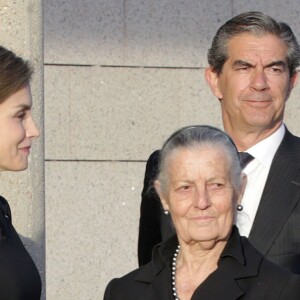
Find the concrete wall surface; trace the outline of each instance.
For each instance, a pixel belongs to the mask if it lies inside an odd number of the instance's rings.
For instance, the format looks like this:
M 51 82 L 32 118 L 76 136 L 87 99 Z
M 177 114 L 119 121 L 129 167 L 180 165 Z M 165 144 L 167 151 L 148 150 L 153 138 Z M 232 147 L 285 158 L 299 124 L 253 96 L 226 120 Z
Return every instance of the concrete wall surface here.
M 31 150 L 31 161 L 27 170 L 22 172 L 1 172 L 0 176 L 1 188 L 1 195 L 7 199 L 11 207 L 13 223 L 28 250 L 36 263 L 41 275 L 43 282 L 43 292 L 42 299 L 45 299 L 45 207 L 44 203 L 45 197 L 44 161 L 43 114 L 44 109 L 43 102 L 43 28 L 42 0 L 20 0 L 16 1 L 6 0 L 0 0 L 0 44 L 13 51 L 22 57 L 30 61 L 34 69 L 34 73 L 31 83 L 31 87 L 33 99 L 33 117 L 41 132 L 41 136 L 33 143 Z
M 204 70 L 207 65 L 206 54 L 215 31 L 228 19 L 241 12 L 251 10 L 260 10 L 282 21 L 288 22 L 300 40 L 300 4 L 298 0 L 267 0 L 263 1 L 219 0 L 99 0 L 44 0 L 45 116 L 46 228 L 47 300 L 74 300 L 101 299 L 105 288 L 110 279 L 120 276 L 137 267 L 137 238 L 139 217 L 140 197 L 146 160 L 152 151 L 161 147 L 162 142 L 175 130 L 182 126 L 190 124 L 209 124 L 221 127 L 219 103 L 213 96 L 204 79 Z M 290 130 L 299 136 L 300 88 L 296 87 L 288 101 L 285 119 Z

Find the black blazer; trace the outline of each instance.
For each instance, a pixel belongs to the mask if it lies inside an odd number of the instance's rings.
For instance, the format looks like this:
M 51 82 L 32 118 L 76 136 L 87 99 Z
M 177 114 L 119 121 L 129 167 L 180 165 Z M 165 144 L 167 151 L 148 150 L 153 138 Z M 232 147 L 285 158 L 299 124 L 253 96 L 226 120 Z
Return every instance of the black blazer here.
M 300 274 L 300 166 L 300 138 L 293 136 L 287 129 L 285 135 L 274 157 L 254 222 L 249 237 L 250 242 L 264 255 L 270 260 L 279 265 L 295 273 Z M 151 252 L 154 245 L 164 239 L 163 233 L 169 234 L 173 230 L 170 219 L 163 214 L 162 207 L 151 183 L 157 174 L 157 168 L 159 151 L 155 151 L 150 157 L 147 163 L 143 190 L 142 195 L 138 246 L 138 256 L 140 266 L 151 260 Z
M 196 290 L 190 300 L 202 299 L 209 300 L 233 300 L 237 299 L 242 300 L 300 300 L 300 276 L 288 272 L 265 259 L 248 241 L 246 237 L 240 237 L 237 228 L 234 227 L 233 232 L 219 260 L 217 270 L 212 273 Z M 171 276 L 171 264 L 172 258 L 178 243 L 176 236 L 174 236 L 155 247 L 153 251 L 153 258 L 151 262 L 130 273 L 119 279 L 115 279 L 110 282 L 105 291 L 104 300 L 164 300 L 173 299 L 172 293 Z

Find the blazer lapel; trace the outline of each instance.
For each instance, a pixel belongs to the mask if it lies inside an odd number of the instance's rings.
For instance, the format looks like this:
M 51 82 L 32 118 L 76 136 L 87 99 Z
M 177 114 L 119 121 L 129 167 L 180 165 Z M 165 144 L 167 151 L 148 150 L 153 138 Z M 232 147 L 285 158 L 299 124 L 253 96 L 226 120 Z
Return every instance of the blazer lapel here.
M 218 269 L 209 276 L 196 290 L 191 300 L 206 299 L 213 299 L 232 300 L 239 299 L 244 295 L 247 288 L 247 285 L 240 283 L 248 278 L 257 276 L 260 264 L 261 264 L 262 256 L 259 252 L 250 245 L 247 239 L 243 238 L 241 239 L 237 229 L 234 226 L 233 233 L 222 254 L 218 263 Z
M 133 278 L 137 281 L 142 282 L 146 284 L 149 284 L 149 288 L 145 294 L 143 300 L 162 299 L 172 299 L 171 277 L 169 268 L 165 268 L 158 270 L 156 266 L 152 263 L 148 263 L 147 265 L 143 266 L 142 270 Z
M 135 280 L 149 284 L 149 288 L 143 299 L 147 300 L 158 299 L 158 300 L 171 299 L 173 298 L 172 283 L 171 268 L 167 267 L 168 263 L 172 257 L 173 254 L 178 244 L 177 236 L 173 235 L 172 237 L 160 244 L 156 245 L 152 252 L 152 261 L 143 267 L 142 268 L 135 278 Z
M 287 131 L 283 140 L 277 152 L 274 157 L 260 203 L 249 237 L 249 239 L 258 250 L 265 256 L 272 244 L 280 232 L 300 198 L 300 160 L 299 162 L 300 144 L 299 139 L 293 136 Z
M 213 274 L 213 280 L 209 280 L 199 287 L 192 296 L 191 300 L 206 299 L 213 299 L 232 300 L 239 299 L 244 293 L 238 285 L 236 279 L 232 274 L 225 272 L 218 272 L 215 274 Z

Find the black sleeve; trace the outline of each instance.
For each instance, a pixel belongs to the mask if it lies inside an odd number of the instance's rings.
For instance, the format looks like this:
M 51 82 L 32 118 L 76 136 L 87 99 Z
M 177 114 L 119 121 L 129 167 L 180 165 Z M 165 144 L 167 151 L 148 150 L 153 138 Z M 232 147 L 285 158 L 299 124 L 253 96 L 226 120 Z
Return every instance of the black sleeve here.
M 1 195 L 0 198 L 0 210 L 6 218 L 8 218 L 11 222 L 11 212 L 10 207 L 8 203 L 5 198 L 4 199 Z
M 154 188 L 154 180 L 157 174 L 158 169 L 159 149 L 151 154 L 147 162 L 144 180 L 144 186 L 141 195 L 140 220 L 139 226 L 138 247 L 138 258 L 139 266 L 143 265 L 147 263 L 151 260 L 151 256 L 153 247 L 162 240 L 161 227 L 162 206 L 160 200 Z
M 0 240 L 11 236 L 12 232 L 12 227 L 11 212 L 10 207 L 6 199 L 1 196 L 0 197 Z

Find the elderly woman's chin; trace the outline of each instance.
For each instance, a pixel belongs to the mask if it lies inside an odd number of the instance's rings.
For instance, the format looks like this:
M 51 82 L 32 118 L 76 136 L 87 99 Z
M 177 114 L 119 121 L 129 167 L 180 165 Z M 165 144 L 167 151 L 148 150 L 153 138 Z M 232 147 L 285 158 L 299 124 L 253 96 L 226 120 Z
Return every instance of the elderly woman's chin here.
M 217 243 L 221 241 L 226 241 L 229 237 L 231 233 L 232 227 L 232 222 L 225 224 L 212 224 L 205 226 L 200 226 L 196 224 L 191 224 L 184 233 L 182 230 L 178 229 L 177 233 L 180 240 L 187 244 L 193 244 L 197 243 L 201 244 L 205 249 L 206 247 L 211 248 Z

